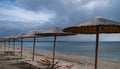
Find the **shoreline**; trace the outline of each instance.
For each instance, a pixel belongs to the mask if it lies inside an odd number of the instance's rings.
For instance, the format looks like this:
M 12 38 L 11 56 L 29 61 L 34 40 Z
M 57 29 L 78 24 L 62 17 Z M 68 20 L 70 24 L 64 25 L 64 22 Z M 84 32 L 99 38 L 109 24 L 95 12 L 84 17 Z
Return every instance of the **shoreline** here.
M 79 67 L 76 69 L 79 69 L 80 66 L 80 69 L 88 69 L 86 68 L 94 69 L 94 58 L 93 57 L 89 57 L 76 55 L 66 54 L 60 53 L 56 53 L 55 59 L 58 60 L 63 61 L 67 63 L 67 62 L 71 64 L 74 64 L 75 67 Z M 98 69 L 119 69 L 120 67 L 120 61 L 117 61 L 105 58 L 99 58 L 98 63 Z M 40 58 L 52 58 L 52 52 L 46 51 L 37 51 L 39 50 L 35 51 L 35 60 L 37 57 L 38 61 Z M 23 49 L 23 56 L 27 57 L 25 55 L 25 53 L 29 56 L 27 58 L 32 58 L 32 50 L 27 49 Z M 18 51 L 20 51 L 20 48 L 15 48 L 15 52 Z M 3 44 L 1 47 L 2 48 L 4 48 Z M 11 46 L 10 49 L 11 50 L 13 50 Z M 4 52 L 4 49 L 3 50 Z
M 90 56 L 83 56 L 75 54 L 65 53 L 61 53 L 56 51 L 56 57 L 59 58 L 61 54 L 61 56 L 66 56 L 67 59 L 67 56 L 65 55 L 74 56 L 75 56 L 79 58 L 79 57 L 82 58 L 88 58 L 94 60 L 94 57 Z M 120 61 L 120 58 L 116 58 L 118 59 L 114 58 L 104 57 L 100 57 L 99 55 L 99 59 L 103 60 L 114 61 Z M 36 50 L 36 53 L 40 53 L 45 54 L 46 53 L 47 54 L 52 54 L 53 52 L 52 51 L 40 50 Z M 33 51 L 31 49 L 23 48 L 26 50 Z M 51 56 L 52 55 L 50 55 L 50 56 Z M 68 58 L 69 58 L 69 57 L 68 56 Z

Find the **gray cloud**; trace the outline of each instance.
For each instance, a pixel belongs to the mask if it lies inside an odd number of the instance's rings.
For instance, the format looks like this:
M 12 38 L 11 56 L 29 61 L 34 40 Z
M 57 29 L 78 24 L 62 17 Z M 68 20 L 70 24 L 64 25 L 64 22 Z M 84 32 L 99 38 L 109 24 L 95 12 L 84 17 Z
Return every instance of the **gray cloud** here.
M 119 3 L 120 1 L 118 0 L 113 1 L 109 0 L 73 0 L 75 1 L 71 0 L 67 1 L 68 0 L 58 0 L 60 1 L 54 0 L 30 0 L 32 1 L 26 0 L 21 0 L 18 2 L 21 6 L 22 4 L 22 7 L 28 10 L 36 11 L 36 12 L 40 10 L 44 10 L 48 11 L 47 10 L 55 12 L 56 16 L 57 15 L 55 19 L 54 17 L 53 23 L 56 23 L 53 25 L 62 26 L 64 27 L 78 23 L 80 23 L 82 21 L 89 19 L 89 18 L 93 18 L 98 16 L 103 17 L 110 19 L 114 19 L 115 20 L 120 21 L 119 17 L 120 15 L 119 16 L 120 9 L 119 11 L 120 7 Z M 91 6 L 91 9 L 88 8 Z M 84 7 L 85 6 L 87 7 Z
M 23 32 L 24 33 L 34 31 L 38 30 L 35 28 L 40 27 L 43 25 L 41 23 L 35 22 L 26 22 L 14 21 L 4 20 L 0 20 L 0 29 L 1 33 L 0 31 L 0 36 L 3 37 L 8 35 L 22 33 Z M 41 31 L 40 29 L 39 31 Z
M 54 22 L 59 24 L 60 22 L 60 24 L 63 23 L 61 24 L 68 23 L 75 23 L 76 19 L 78 21 L 77 19 L 79 18 L 79 21 L 81 17 L 82 18 L 81 14 L 82 15 L 84 16 L 85 15 L 87 14 L 85 14 L 83 15 L 82 13 L 85 11 L 82 12 L 82 9 L 80 12 L 79 7 L 82 6 L 78 4 L 80 3 L 81 5 L 82 3 L 79 2 L 79 3 L 76 2 L 78 1 L 73 2 L 75 1 L 71 0 L 67 1 L 63 0 L 55 1 L 57 0 L 43 0 L 45 1 L 39 0 L 34 0 L 28 1 L 30 0 L 24 0 L 26 1 L 21 1 L 19 2 L 23 5 L 21 6 L 24 7 L 26 9 L 34 11 L 45 10 L 49 10 L 55 12 L 55 13 L 57 16 L 54 20 Z M 73 18 L 72 19 L 72 20 L 69 19 Z M 75 21 L 74 19 L 75 17 Z
M 76 24 L 81 22 L 98 16 L 113 20 L 120 21 L 120 13 L 119 15 L 120 9 L 120 3 L 119 5 L 120 0 L 15 0 L 11 1 L 9 0 L 7 1 L 12 2 L 8 4 L 10 5 L 12 4 L 12 5 L 22 9 L 29 12 L 30 11 L 34 13 L 38 13 L 39 11 L 46 12 L 48 14 L 54 14 L 54 17 L 49 19 L 50 20 L 46 21 L 42 24 L 41 25 L 40 21 L 32 22 L 28 22 L 14 21 L 11 22 L 11 21 L 6 20 L 4 24 L 3 24 L 0 19 L 1 26 L 0 28 L 6 28 L 5 31 L 20 31 L 18 32 L 24 31 L 37 30 L 41 31 L 48 28 L 56 26 L 63 28 Z M 95 36 L 90 37 L 88 36 L 84 36 L 89 38 L 91 39 L 84 39 L 87 40 L 93 40 L 92 38 Z M 104 38 L 104 34 L 103 36 L 102 34 L 103 38 L 100 40 L 110 40 L 108 39 Z M 71 39 L 78 40 L 77 38 L 73 37 L 71 37 Z M 79 40 L 83 40 L 83 36 L 82 36 L 78 36 L 82 39 Z M 0 15 L 5 16 L 5 15 L 0 14 Z M 112 36 L 108 36 L 108 38 L 110 37 Z M 8 3 L 6 3 L 7 6 Z M 115 36 L 118 37 L 118 36 L 119 35 Z M 6 29 L 9 28 L 11 29 Z M 69 39 L 68 37 L 67 39 Z M 110 39 L 112 39 L 111 37 Z

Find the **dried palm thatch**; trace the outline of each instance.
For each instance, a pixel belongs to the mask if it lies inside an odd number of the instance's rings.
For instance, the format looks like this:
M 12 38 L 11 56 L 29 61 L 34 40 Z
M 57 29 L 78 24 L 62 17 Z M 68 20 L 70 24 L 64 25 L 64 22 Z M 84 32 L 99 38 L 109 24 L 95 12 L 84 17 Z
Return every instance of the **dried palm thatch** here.
M 64 31 L 69 32 L 77 33 L 84 34 L 96 34 L 97 30 L 97 27 L 99 27 L 99 33 L 119 33 L 120 31 L 120 23 L 115 21 L 110 20 L 102 18 L 95 18 L 90 20 L 89 20 L 81 23 L 74 26 L 69 27 L 64 29 Z
M 75 35 L 75 34 L 67 32 L 68 33 L 65 32 L 61 29 L 57 27 L 52 27 L 54 28 L 51 28 L 39 33 L 36 33 L 36 36 L 64 36 L 71 35 Z
M 34 34 L 38 33 L 36 31 L 32 31 L 32 32 L 26 34 L 20 37 L 25 38 L 32 38 L 37 36 Z

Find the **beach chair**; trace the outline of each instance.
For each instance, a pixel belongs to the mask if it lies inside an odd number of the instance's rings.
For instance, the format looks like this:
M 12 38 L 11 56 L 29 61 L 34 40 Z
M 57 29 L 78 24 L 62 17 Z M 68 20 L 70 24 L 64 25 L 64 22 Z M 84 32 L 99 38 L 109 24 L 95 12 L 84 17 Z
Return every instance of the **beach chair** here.
M 21 60 L 17 60 L 16 63 L 19 64 L 25 64 L 27 60 L 28 61 L 32 61 L 31 60 L 19 59 Z
M 60 63 L 58 62 L 60 61 L 56 61 L 55 64 L 52 64 L 52 59 L 46 58 L 48 59 L 39 59 L 41 60 L 37 62 L 47 66 L 47 69 L 56 69 L 62 66 L 56 64 Z
M 48 66 L 48 69 L 56 69 L 62 66 L 58 65 L 59 61 L 58 61 L 56 62 L 54 63 L 56 64 L 52 64 Z
M 7 57 L 5 58 L 9 60 L 16 59 L 20 59 L 20 56 L 13 55 L 4 56 Z
M 28 64 L 30 68 L 37 69 L 47 69 L 47 66 L 45 65 L 43 65 L 34 61 L 26 61 L 26 64 Z

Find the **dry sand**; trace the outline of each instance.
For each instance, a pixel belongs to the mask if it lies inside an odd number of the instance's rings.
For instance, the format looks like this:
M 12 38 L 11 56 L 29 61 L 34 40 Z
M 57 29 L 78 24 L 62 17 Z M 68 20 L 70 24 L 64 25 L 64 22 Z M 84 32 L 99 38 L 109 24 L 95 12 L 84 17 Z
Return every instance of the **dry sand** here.
M 80 56 L 76 55 L 72 55 L 68 54 L 70 55 L 66 54 L 56 53 L 56 61 L 61 61 L 57 64 L 63 67 L 61 67 L 57 69 L 62 69 L 67 66 L 67 67 L 71 67 L 70 66 L 72 67 L 68 69 L 94 69 L 94 58 L 90 57 Z M 120 60 L 117 61 L 108 59 L 101 59 L 103 58 L 99 59 L 98 64 L 98 69 L 120 69 Z M 36 51 L 35 54 L 35 61 L 39 61 L 41 59 L 48 58 L 52 58 L 52 52 L 42 51 Z M 31 59 L 32 57 L 32 51 L 30 50 L 24 49 L 23 52 L 23 58 L 26 59 Z M 0 46 L 0 51 L 4 51 L 4 46 Z M 21 50 L 19 48 L 18 49 L 17 47 L 15 51 L 17 52 Z M 11 47 L 9 50 L 13 50 Z

